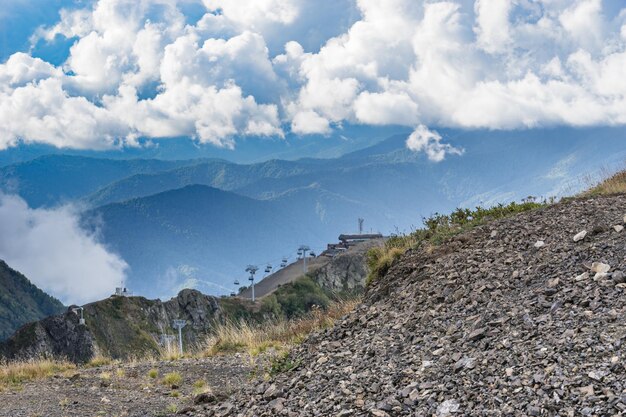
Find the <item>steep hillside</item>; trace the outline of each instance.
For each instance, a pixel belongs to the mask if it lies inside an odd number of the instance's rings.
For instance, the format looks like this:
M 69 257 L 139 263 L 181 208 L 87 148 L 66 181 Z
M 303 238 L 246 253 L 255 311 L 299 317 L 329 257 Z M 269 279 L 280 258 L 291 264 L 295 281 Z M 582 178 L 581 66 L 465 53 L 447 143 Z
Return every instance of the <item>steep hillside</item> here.
M 113 297 L 84 306 L 85 325 L 79 325 L 80 312 L 70 307 L 65 314 L 51 317 L 24 326 L 9 339 L 0 345 L 0 354 L 8 359 L 33 358 L 44 356 L 63 358 L 80 363 L 88 361 L 97 355 L 114 358 L 140 357 L 151 354 L 157 354 L 159 350 L 160 337 L 165 334 L 174 335 L 175 331 L 172 327 L 172 320 L 177 319 L 185 319 L 188 324 L 183 331 L 184 344 L 188 347 L 202 342 L 216 321 L 221 320 L 222 311 L 217 299 L 192 290 L 185 290 L 169 301 L 149 300 L 142 297 Z
M 60 313 L 64 308 L 61 302 L 50 296 L 35 286 L 24 276 L 18 272 L 10 268 L 5 262 L 0 260 L 0 340 L 4 340 L 14 333 L 17 329 L 26 323 L 36 321 L 48 316 Z
M 307 259 L 307 276 L 322 289 L 329 294 L 334 294 L 340 297 L 358 295 L 363 293 L 368 275 L 367 254 L 370 249 L 383 245 L 383 239 L 363 242 L 351 247 L 345 252 L 332 257 L 320 256 Z M 303 260 L 298 260 L 258 281 L 255 286 L 255 296 L 261 298 L 270 294 L 283 285 L 293 282 L 305 275 L 304 270 Z M 240 297 L 251 298 L 251 289 L 249 287 L 239 293 Z M 246 286 L 250 282 L 244 282 Z
M 385 275 L 372 283 L 361 306 L 332 328 L 312 336 L 283 361 L 283 372 L 266 382 L 258 381 L 208 413 L 220 416 L 296 415 L 303 416 L 336 415 L 400 416 L 405 415 L 619 415 L 626 410 L 624 393 L 626 321 L 626 233 L 625 229 L 626 195 L 571 200 L 480 226 L 438 246 L 428 246 L 408 251 Z

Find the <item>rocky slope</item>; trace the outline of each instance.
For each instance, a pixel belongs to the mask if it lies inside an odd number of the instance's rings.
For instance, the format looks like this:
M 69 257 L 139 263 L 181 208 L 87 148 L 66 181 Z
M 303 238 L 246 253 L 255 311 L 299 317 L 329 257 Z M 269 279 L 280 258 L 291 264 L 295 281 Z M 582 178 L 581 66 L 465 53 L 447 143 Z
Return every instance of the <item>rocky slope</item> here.
M 366 279 L 369 273 L 367 265 L 367 253 L 371 248 L 382 245 L 384 241 L 381 239 L 364 242 L 352 247 L 348 251 L 339 254 L 332 258 L 328 263 L 310 273 L 311 278 L 324 289 L 332 292 L 358 294 L 364 292 Z
M 307 275 L 323 289 L 329 292 L 344 294 L 359 294 L 364 291 L 365 283 L 368 274 L 367 263 L 367 251 L 373 247 L 383 244 L 383 239 L 360 243 L 333 257 L 321 256 L 307 259 Z M 291 264 L 271 274 L 255 284 L 255 296 L 260 298 L 272 293 L 281 286 L 294 281 L 303 276 L 303 261 L 299 259 Z M 251 298 L 251 290 L 249 287 L 238 294 L 243 298 Z
M 142 297 L 113 297 L 84 306 L 85 325 L 79 325 L 79 312 L 71 306 L 65 314 L 51 317 L 25 325 L 4 343 L 0 344 L 0 355 L 8 359 L 30 358 L 44 356 L 65 358 L 79 363 L 88 361 L 97 355 L 119 358 L 140 357 L 147 354 L 159 352 L 160 335 L 166 334 L 173 335 L 176 331 L 171 327 L 173 319 L 186 319 L 188 324 L 183 330 L 183 338 L 185 346 L 192 346 L 203 341 L 215 321 L 221 319 L 222 311 L 216 298 L 204 295 L 194 290 L 183 290 L 175 297 L 168 301 L 148 300 Z
M 9 267 L 5 262 L 0 260 L 0 340 L 6 339 L 20 327 L 26 323 L 41 319 L 48 316 L 61 313 L 65 309 L 61 302 L 45 293 L 30 282 L 25 276 Z
M 409 251 L 387 274 L 369 287 L 363 304 L 333 327 L 313 336 L 293 351 L 282 367 L 289 370 L 268 381 L 257 381 L 203 415 L 216 416 L 364 416 L 529 415 L 533 416 L 618 415 L 626 412 L 626 373 L 624 369 L 626 332 L 626 231 L 622 230 L 626 208 L 626 195 L 569 201 L 485 225 L 457 237 L 438 247 Z

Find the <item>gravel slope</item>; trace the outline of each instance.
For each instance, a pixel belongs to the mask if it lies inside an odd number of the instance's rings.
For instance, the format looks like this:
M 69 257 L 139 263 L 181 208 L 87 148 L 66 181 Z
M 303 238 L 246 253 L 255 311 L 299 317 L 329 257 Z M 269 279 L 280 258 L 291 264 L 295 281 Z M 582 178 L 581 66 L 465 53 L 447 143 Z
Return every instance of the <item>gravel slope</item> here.
M 270 380 L 250 384 L 218 406 L 204 413 L 209 416 L 410 416 L 453 415 L 610 416 L 626 412 L 626 374 L 624 369 L 626 328 L 626 232 L 613 229 L 624 224 L 626 195 L 570 201 L 481 226 L 437 248 L 408 252 L 385 276 L 370 287 L 363 305 L 332 328 L 312 336 L 292 353 L 291 361 L 299 366 Z M 609 274 L 590 272 L 593 262 L 601 262 L 610 266 Z M 573 237 L 583 230 L 588 233 L 576 243 Z M 593 269 L 603 270 L 597 263 Z

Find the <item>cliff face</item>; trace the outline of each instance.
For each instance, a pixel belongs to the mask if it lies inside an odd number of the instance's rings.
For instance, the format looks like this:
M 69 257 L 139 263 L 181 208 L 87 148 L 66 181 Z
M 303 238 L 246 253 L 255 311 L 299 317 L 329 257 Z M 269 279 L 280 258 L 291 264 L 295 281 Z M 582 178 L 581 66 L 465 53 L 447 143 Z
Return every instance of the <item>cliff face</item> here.
M 369 272 L 367 266 L 367 252 L 372 248 L 383 244 L 383 239 L 364 242 L 351 248 L 347 251 L 336 256 L 329 262 L 309 274 L 322 288 L 335 292 L 356 293 L 360 293 L 364 291 L 366 279 Z
M 22 327 L 6 342 L 0 346 L 0 351 L 7 359 L 27 358 L 41 356 L 66 358 L 79 363 L 88 361 L 98 354 L 118 358 L 125 358 L 159 352 L 161 335 L 175 335 L 177 331 L 172 328 L 172 320 L 177 319 L 187 320 L 187 325 L 183 330 L 183 341 L 187 347 L 201 342 L 209 331 L 214 321 L 221 319 L 221 310 L 216 298 L 204 295 L 194 290 L 183 290 L 174 298 L 165 302 L 158 300 L 148 300 L 142 297 L 113 297 L 84 306 L 85 325 L 79 325 L 79 312 L 71 307 L 65 314 L 48 318 Z
M 12 269 L 4 262 L 0 260 L 0 340 L 6 339 L 20 327 L 26 323 L 38 320 L 48 316 L 61 313 L 64 309 L 62 303 L 44 292 L 31 283 L 25 276 Z
M 69 309 L 65 314 L 49 317 L 37 322 L 28 323 L 22 327 L 9 339 L 0 345 L 0 352 L 5 359 L 25 359 L 43 357 L 50 357 L 63 358 L 78 363 L 87 361 L 96 354 L 97 348 L 94 338 L 86 326 L 79 325 L 79 316 Z

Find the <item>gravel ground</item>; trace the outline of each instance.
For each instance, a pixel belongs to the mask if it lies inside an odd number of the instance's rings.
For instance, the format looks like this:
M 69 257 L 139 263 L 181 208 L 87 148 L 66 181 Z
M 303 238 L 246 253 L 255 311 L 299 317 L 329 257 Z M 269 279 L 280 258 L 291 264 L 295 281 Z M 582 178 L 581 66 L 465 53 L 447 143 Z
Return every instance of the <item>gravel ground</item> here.
M 227 395 L 235 388 L 246 382 L 249 378 L 254 366 L 247 355 L 231 355 L 200 359 L 187 359 L 170 362 L 146 362 L 142 363 L 109 365 L 96 368 L 73 370 L 51 378 L 27 383 L 18 388 L 0 392 L 0 417 L 61 417 L 72 416 L 81 417 L 102 416 L 121 417 L 168 416 L 183 411 L 190 415 L 203 408 L 204 404 L 194 404 L 194 398 L 202 391 L 208 390 L 218 397 Z M 181 375 L 182 381 L 176 389 L 162 383 L 164 375 L 175 372 Z M 149 377 L 149 372 L 155 368 L 158 372 L 157 378 Z M 205 387 L 199 388 L 199 381 L 205 381 Z

